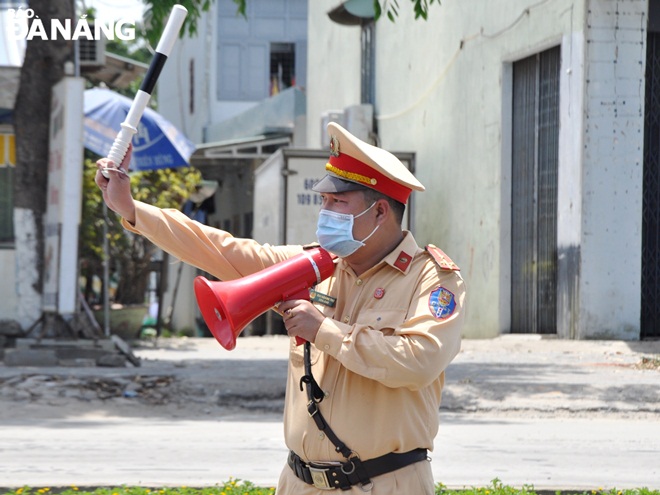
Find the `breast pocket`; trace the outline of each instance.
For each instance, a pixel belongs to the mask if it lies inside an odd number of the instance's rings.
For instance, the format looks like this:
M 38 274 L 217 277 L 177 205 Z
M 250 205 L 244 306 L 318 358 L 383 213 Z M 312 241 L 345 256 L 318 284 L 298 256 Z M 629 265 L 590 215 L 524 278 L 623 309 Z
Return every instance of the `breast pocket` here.
M 296 345 L 295 343 L 291 345 L 290 358 L 291 364 L 295 367 L 302 367 L 304 360 L 304 343 L 300 345 Z M 313 366 L 318 360 L 320 356 L 321 352 L 314 345 L 310 345 L 310 361 Z

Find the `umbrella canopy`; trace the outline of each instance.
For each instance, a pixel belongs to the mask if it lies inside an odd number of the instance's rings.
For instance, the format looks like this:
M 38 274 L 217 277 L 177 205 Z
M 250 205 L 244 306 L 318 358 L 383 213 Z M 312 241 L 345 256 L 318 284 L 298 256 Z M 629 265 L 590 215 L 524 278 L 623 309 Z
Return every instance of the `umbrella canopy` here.
M 132 138 L 133 152 L 130 169 L 139 171 L 188 166 L 190 157 L 195 150 L 195 145 L 172 124 L 155 111 L 147 108 L 140 121 L 137 132 Z M 111 90 L 102 88 L 95 88 L 84 91 L 84 147 L 101 156 L 107 156 L 132 104 L 132 100 Z

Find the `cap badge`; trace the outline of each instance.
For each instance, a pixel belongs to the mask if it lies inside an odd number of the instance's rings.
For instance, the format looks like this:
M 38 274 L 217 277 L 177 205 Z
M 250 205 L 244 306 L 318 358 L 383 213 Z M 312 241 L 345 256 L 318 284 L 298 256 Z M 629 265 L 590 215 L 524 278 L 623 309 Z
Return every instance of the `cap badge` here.
M 337 137 L 333 135 L 332 135 L 330 139 L 330 153 L 332 156 L 339 157 L 340 153 L 339 146 L 339 141 Z

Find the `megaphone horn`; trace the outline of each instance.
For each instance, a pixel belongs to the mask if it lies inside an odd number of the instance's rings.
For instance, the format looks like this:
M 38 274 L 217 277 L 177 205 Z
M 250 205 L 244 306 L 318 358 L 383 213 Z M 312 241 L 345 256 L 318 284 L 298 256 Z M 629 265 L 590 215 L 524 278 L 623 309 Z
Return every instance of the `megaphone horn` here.
M 309 299 L 309 289 L 332 275 L 334 271 L 334 264 L 332 255 L 322 248 L 314 248 L 305 251 L 301 254 L 245 277 L 227 282 L 213 282 L 201 276 L 195 277 L 194 288 L 197 301 L 206 325 L 216 339 L 226 350 L 235 349 L 237 337 L 250 322 L 281 301 L 293 299 Z

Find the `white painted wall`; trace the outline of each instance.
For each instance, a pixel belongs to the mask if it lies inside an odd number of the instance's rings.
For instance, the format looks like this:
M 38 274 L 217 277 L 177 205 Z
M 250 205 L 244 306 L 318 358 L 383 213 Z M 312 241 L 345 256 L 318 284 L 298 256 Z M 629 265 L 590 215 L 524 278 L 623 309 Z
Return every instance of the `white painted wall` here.
M 584 137 L 584 107 L 585 91 L 584 72 L 585 46 L 583 33 L 571 32 L 564 35 L 562 40 L 561 55 L 562 61 L 560 85 L 560 110 L 558 190 L 558 218 L 557 222 L 558 262 L 558 335 L 563 338 L 576 338 L 580 324 L 579 317 L 579 273 L 580 251 L 582 240 L 582 185 Z
M 342 110 L 346 107 L 360 103 L 360 28 L 355 26 L 340 26 L 331 21 L 326 13 L 338 5 L 337 0 L 313 0 L 308 2 L 308 30 L 307 117 L 307 147 L 312 149 L 327 148 L 329 144 L 329 138 L 325 137 L 321 141 L 321 115 L 330 110 Z
M 416 174 L 428 191 L 416 194 L 415 236 L 420 244 L 432 242 L 442 247 L 461 267 L 469 291 L 465 334 L 471 337 L 491 337 L 507 331 L 510 325 L 511 63 L 561 44 L 562 62 L 560 79 L 559 252 L 566 283 L 576 282 L 569 299 L 558 302 L 566 314 L 560 314 L 558 335 L 567 338 L 639 338 L 639 309 L 641 234 L 641 193 L 643 102 L 645 0 L 573 2 L 569 0 L 536 1 L 528 0 L 476 1 L 447 0 L 430 8 L 428 22 L 414 20 L 411 7 L 402 7 L 395 24 L 385 19 L 377 22 L 376 101 L 375 112 L 381 146 L 390 150 L 416 152 Z M 308 145 L 315 148 L 316 124 L 324 110 L 344 107 L 359 102 L 359 29 L 336 26 L 324 14 L 337 3 L 330 1 L 310 2 L 309 36 Z M 577 248 L 579 283 L 565 253 Z M 587 22 L 595 23 L 585 38 Z

